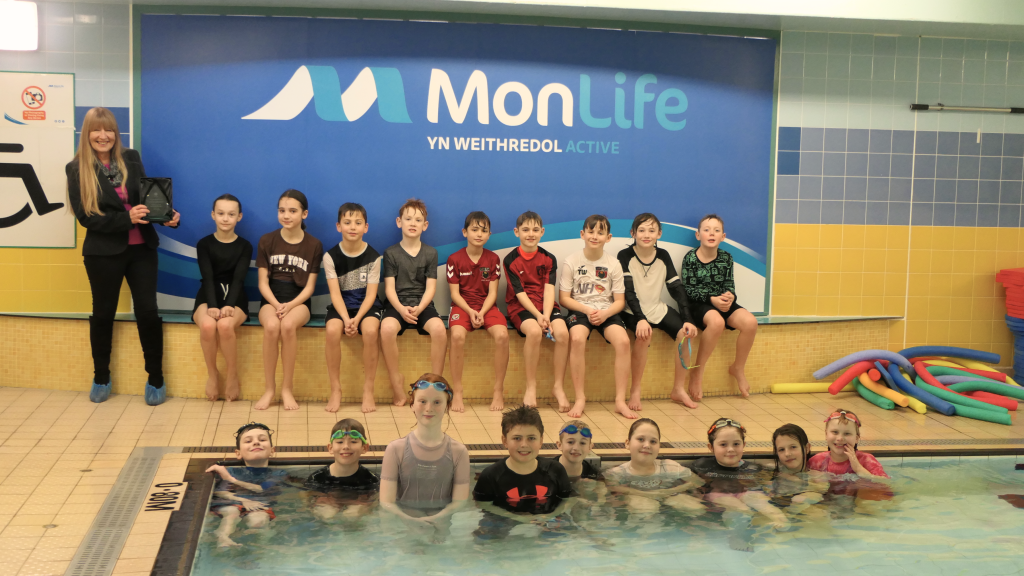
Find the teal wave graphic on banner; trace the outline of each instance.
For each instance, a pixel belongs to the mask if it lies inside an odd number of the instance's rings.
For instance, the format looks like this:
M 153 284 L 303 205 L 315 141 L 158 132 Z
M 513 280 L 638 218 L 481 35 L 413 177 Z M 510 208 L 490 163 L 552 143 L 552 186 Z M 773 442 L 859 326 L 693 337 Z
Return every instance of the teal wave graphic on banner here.
M 404 86 L 401 75 L 396 68 L 364 67 L 344 92 L 336 69 L 329 66 L 300 66 L 282 89 L 266 104 L 258 110 L 241 118 L 248 120 L 291 120 L 300 114 L 312 99 L 317 115 L 325 121 L 355 121 L 362 117 L 376 101 L 380 117 L 390 123 L 411 123 L 406 104 Z

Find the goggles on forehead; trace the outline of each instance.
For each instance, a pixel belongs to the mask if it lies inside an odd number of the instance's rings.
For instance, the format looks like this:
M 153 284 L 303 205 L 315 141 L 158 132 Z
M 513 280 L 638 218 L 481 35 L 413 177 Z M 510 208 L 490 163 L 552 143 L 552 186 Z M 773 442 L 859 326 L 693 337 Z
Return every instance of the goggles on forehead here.
M 745 428 L 737 421 L 730 419 L 720 419 L 713 424 L 708 431 L 707 434 L 710 435 L 717 430 L 727 427 L 734 427 L 745 433 Z
M 564 434 L 574 434 L 578 433 L 587 438 L 592 438 L 592 431 L 587 427 L 578 427 L 575 425 L 570 424 L 570 425 L 564 427 L 559 433 L 559 435 Z
M 410 386 L 413 391 L 421 389 L 426 389 L 432 387 L 437 390 L 446 393 L 450 399 L 453 397 L 453 392 L 448 385 L 443 382 L 431 382 L 424 380 L 420 380 L 410 385 Z
M 332 443 L 337 440 L 343 440 L 347 436 L 360 441 L 365 444 L 368 444 L 368 441 L 362 433 L 354 429 L 348 430 L 339 430 L 333 433 L 331 437 L 331 441 Z
M 249 430 L 258 429 L 265 430 L 268 434 L 268 436 L 273 436 L 273 431 L 269 427 L 264 424 L 255 422 L 251 422 L 242 426 L 235 432 L 234 436 L 237 438 Z
M 852 413 L 843 410 L 842 410 L 831 413 L 824 421 L 826 424 L 834 419 L 846 419 L 852 421 L 856 424 L 858 428 L 861 426 L 861 423 L 856 415 Z

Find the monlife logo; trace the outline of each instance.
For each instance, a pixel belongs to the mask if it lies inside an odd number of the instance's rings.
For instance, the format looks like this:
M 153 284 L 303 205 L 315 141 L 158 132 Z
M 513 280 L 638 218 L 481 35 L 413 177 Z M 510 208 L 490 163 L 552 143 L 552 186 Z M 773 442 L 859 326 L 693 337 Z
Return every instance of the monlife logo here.
M 572 128 L 577 105 L 582 123 L 592 128 L 601 128 L 642 129 L 655 125 L 670 131 L 682 131 L 687 121 L 681 117 L 688 109 L 688 99 L 682 90 L 673 87 L 657 92 L 657 77 L 652 74 L 639 75 L 633 82 L 631 114 L 627 115 L 627 88 L 614 87 L 614 117 L 595 117 L 591 111 L 592 93 L 590 75 L 580 73 L 578 90 L 575 94 L 566 84 L 548 83 L 535 94 L 521 82 L 504 82 L 491 95 L 486 74 L 479 70 L 473 70 L 459 98 L 447 72 L 434 68 L 431 72 L 428 90 L 426 121 L 437 124 L 443 103 L 452 122 L 463 125 L 475 103 L 477 123 L 485 125 L 490 124 L 492 114 L 499 123 L 508 126 L 522 126 L 532 119 L 541 127 L 555 121 Z M 362 117 L 376 101 L 380 117 L 389 123 L 412 123 L 407 109 L 404 86 L 400 72 L 396 68 L 364 67 L 343 93 L 337 70 L 328 66 L 301 66 L 274 98 L 258 110 L 242 118 L 246 120 L 291 120 L 297 116 L 313 101 L 317 115 L 325 121 L 355 121 Z M 515 115 L 506 111 L 506 99 L 512 92 L 518 96 L 522 106 Z M 628 80 L 625 73 L 619 72 L 613 77 L 617 85 L 624 86 Z M 560 113 L 551 118 L 552 97 L 557 97 Z

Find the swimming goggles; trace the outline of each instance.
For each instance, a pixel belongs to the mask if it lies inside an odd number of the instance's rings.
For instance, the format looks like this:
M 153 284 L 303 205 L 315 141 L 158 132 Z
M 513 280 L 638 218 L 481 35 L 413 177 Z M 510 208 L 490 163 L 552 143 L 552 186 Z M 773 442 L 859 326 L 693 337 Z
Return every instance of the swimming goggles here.
M 332 443 L 337 440 L 343 440 L 347 436 L 360 441 L 364 444 L 368 444 L 368 440 L 357 430 L 351 429 L 349 430 L 339 430 L 333 433 L 331 440 Z
M 719 419 L 711 426 L 707 433 L 709 435 L 710 435 L 719 429 L 727 427 L 734 427 L 745 433 L 745 428 L 737 421 L 730 419 Z
M 254 429 L 260 429 L 264 430 L 269 434 L 267 435 L 273 437 L 273 432 L 267 425 L 260 423 L 254 422 L 250 422 L 243 425 L 235 432 L 234 437 L 239 438 L 243 434 L 248 431 Z
M 856 415 L 852 413 L 842 410 L 831 413 L 824 421 L 826 424 L 834 419 L 846 419 L 852 421 L 859 427 L 861 426 L 861 423 Z
M 420 380 L 410 385 L 410 386 L 413 391 L 432 387 L 437 390 L 448 394 L 449 398 L 453 397 L 453 392 L 448 385 L 443 382 L 431 382 L 424 380 Z
M 566 426 L 559 432 L 559 436 L 564 433 L 567 434 L 574 434 L 578 433 L 587 438 L 592 438 L 592 431 L 587 427 L 578 427 L 575 425 L 571 424 Z
M 678 345 L 678 353 L 681 365 L 686 371 L 700 366 L 695 364 L 691 365 L 687 365 L 693 360 L 692 345 L 690 338 L 685 337 Z M 685 355 L 683 348 L 684 342 L 687 347 Z

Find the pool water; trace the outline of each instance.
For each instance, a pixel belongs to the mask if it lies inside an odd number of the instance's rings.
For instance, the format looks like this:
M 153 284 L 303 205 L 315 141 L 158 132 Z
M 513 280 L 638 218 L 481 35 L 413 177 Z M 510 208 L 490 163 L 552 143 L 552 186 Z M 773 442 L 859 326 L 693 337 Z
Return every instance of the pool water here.
M 317 520 L 310 512 L 308 494 L 297 488 L 286 488 L 273 507 L 276 517 L 266 529 L 246 529 L 243 520 L 232 537 L 239 547 L 218 548 L 214 532 L 221 519 L 210 513 L 206 517 L 192 574 L 200 575 L 307 574 L 311 573 L 468 575 L 509 574 L 564 574 L 586 576 L 614 574 L 756 574 L 777 572 L 818 576 L 829 573 L 876 575 L 897 574 L 1012 574 L 1024 571 L 1024 507 L 1024 474 L 1024 470 L 1015 470 L 1015 457 L 987 457 L 879 459 L 893 478 L 889 491 L 863 490 L 864 498 L 832 498 L 795 517 L 789 531 L 777 532 L 759 517 L 749 524 L 713 511 L 695 519 L 663 506 L 660 510 L 639 510 L 620 504 L 579 502 L 565 515 L 542 525 L 522 524 L 511 528 L 485 519 L 483 512 L 471 505 L 454 515 L 446 531 L 409 527 L 374 505 L 363 515 L 339 515 L 329 521 Z M 306 477 L 315 467 L 293 467 L 293 476 Z M 597 499 L 592 484 L 584 495 Z M 485 465 L 474 465 L 475 473 Z

